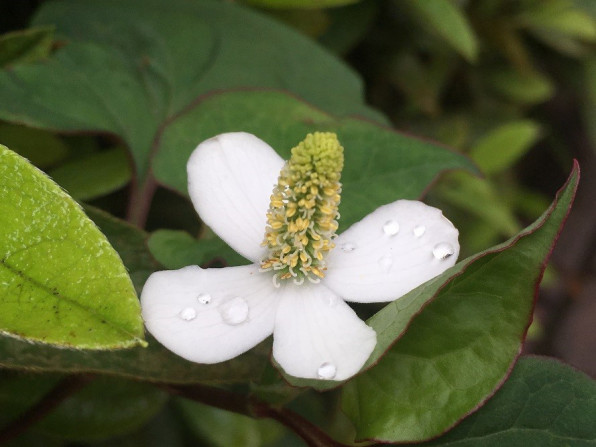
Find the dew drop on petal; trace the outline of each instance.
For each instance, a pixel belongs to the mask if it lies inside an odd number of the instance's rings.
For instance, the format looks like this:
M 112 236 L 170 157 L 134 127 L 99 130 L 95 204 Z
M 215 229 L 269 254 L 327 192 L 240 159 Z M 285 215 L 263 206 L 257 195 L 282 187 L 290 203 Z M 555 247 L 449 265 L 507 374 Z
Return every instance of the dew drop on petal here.
M 186 321 L 190 321 L 196 318 L 197 313 L 195 309 L 191 307 L 190 307 L 183 309 L 179 314 L 180 318 Z
M 436 259 L 443 260 L 447 259 L 452 256 L 455 252 L 455 251 L 452 245 L 448 243 L 444 242 L 443 242 L 436 245 L 433 250 L 433 254 Z
M 248 317 L 249 310 L 248 303 L 243 298 L 239 297 L 235 297 L 220 306 L 219 310 L 221 314 L 223 320 L 228 324 L 233 325 L 237 325 L 242 323 L 246 321 Z
M 425 234 L 426 230 L 426 227 L 421 225 L 418 225 L 420 226 L 416 226 L 413 230 L 413 233 L 416 238 L 420 238 L 421 237 Z
M 340 248 L 341 248 L 342 251 L 347 252 L 351 252 L 355 250 L 356 249 L 356 245 L 352 243 L 346 242 L 348 243 L 343 243 Z
M 212 299 L 211 295 L 207 293 L 200 293 L 197 297 L 197 301 L 201 304 L 205 305 L 210 303 Z
M 317 371 L 317 374 L 320 379 L 325 379 L 329 380 L 334 378 L 336 374 L 336 369 L 335 365 L 329 362 L 325 362 L 320 365 L 320 366 Z
M 384 254 L 378 261 L 379 264 L 381 268 L 384 272 L 388 272 L 390 271 L 393 264 L 393 259 L 391 255 L 389 254 Z
M 383 226 L 383 231 L 386 235 L 390 236 L 394 236 L 395 235 L 399 232 L 400 227 L 398 223 L 394 220 L 388 220 Z

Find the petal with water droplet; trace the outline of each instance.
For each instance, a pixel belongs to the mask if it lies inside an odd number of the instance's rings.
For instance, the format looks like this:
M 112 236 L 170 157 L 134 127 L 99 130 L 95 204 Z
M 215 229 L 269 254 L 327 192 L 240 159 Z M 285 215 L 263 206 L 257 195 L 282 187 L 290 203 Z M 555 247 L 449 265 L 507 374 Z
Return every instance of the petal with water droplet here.
M 266 224 L 266 214 L 269 207 L 270 196 L 284 162 L 281 158 L 268 144 L 251 134 L 240 132 L 222 134 L 201 143 L 192 154 L 187 164 L 188 180 L 188 192 L 201 219 L 233 249 L 250 260 L 256 262 L 264 258 L 266 250 L 262 245 Z
M 270 275 L 261 273 L 255 265 L 232 267 L 220 269 L 202 269 L 197 266 L 191 266 L 173 271 L 164 271 L 153 273 L 144 286 L 141 298 L 142 314 L 148 331 L 162 344 L 176 354 L 188 360 L 200 363 L 215 363 L 231 359 L 245 352 L 266 338 L 273 330 L 279 290 L 274 287 Z M 197 302 L 197 297 L 207 294 L 211 297 L 208 305 L 202 305 Z M 233 324 L 225 319 L 227 308 L 230 320 Z M 245 311 L 240 322 L 240 310 Z M 237 305 L 240 299 L 242 303 L 242 310 Z
M 334 293 L 320 284 L 305 284 L 299 287 L 282 287 L 275 324 L 274 333 L 273 356 L 287 374 L 297 377 L 318 379 L 323 378 L 335 380 L 344 380 L 356 374 L 367 360 L 376 343 L 376 332 L 365 324 L 343 300 L 335 298 Z
M 443 216 L 441 211 L 417 201 L 400 200 L 379 208 L 349 228 L 334 241 L 337 247 L 348 241 L 354 241 L 358 246 L 358 251 L 348 254 L 336 249 L 330 252 L 327 258 L 327 268 L 326 275 L 322 282 L 341 297 L 349 301 L 358 302 L 382 302 L 394 300 L 441 273 L 456 262 L 459 253 L 458 232 L 451 222 Z M 436 248 L 440 243 L 442 247 L 449 247 L 453 251 L 448 257 L 436 258 Z M 386 233 L 387 223 L 392 221 L 399 222 L 399 232 L 392 235 Z

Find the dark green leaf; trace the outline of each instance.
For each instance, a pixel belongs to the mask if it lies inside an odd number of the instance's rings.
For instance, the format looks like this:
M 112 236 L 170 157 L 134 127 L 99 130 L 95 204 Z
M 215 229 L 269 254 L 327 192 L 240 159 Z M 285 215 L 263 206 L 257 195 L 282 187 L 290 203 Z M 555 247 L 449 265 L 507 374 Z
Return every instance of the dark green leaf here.
M 37 127 L 66 131 L 93 131 L 118 135 L 131 150 L 141 181 L 149 167 L 151 154 L 162 129 L 171 119 L 207 92 L 234 87 L 270 87 L 287 89 L 325 109 L 339 114 L 358 113 L 379 117 L 364 105 L 360 81 L 346 66 L 304 37 L 277 23 L 233 4 L 221 2 L 190 2 L 182 0 L 130 0 L 125 3 L 118 0 L 84 2 L 66 0 L 44 4 L 34 22 L 55 25 L 60 37 L 69 41 L 45 64 L 21 65 L 0 73 L 0 118 Z M 256 45 L 254 36 L 260 36 Z
M 71 440 L 86 441 L 103 439 L 129 432 L 139 427 L 156 414 L 166 402 L 168 397 L 166 393 L 150 385 L 128 380 L 105 377 L 99 377 L 65 400 L 39 423 L 34 429 L 46 434 Z
M 457 264 L 442 275 L 387 306 L 367 322 L 378 332 L 377 346 L 367 364 L 376 365 L 347 384 L 343 394 L 343 408 L 356 426 L 358 438 L 370 438 L 387 441 L 421 441 L 443 433 L 476 408 L 505 380 L 512 363 L 519 354 L 522 342 L 531 320 L 535 294 L 549 254 L 574 197 L 579 175 L 577 166 L 554 202 L 538 221 L 510 241 Z
M 293 8 L 316 9 L 341 6 L 355 3 L 362 0 L 241 0 L 245 3 L 254 6 L 269 8 Z
M 249 262 L 234 251 L 218 238 L 197 240 L 184 231 L 162 230 L 158 230 L 152 234 L 148 242 L 148 246 L 155 258 L 165 267 L 169 269 L 178 269 L 190 265 L 208 266 L 212 262 L 216 262 L 220 259 L 224 265 L 243 265 Z
M 303 140 L 307 133 L 319 130 L 336 132 L 345 150 L 345 165 L 342 175 L 342 198 L 340 227 L 345 228 L 380 206 L 398 199 L 418 198 L 438 175 L 446 170 L 459 168 L 475 171 L 474 165 L 466 158 L 439 145 L 408 136 L 363 120 L 350 118 L 338 119 L 286 94 L 274 91 L 239 91 L 210 96 L 173 122 L 164 132 L 154 162 L 155 177 L 164 184 L 186 194 L 186 163 L 191 153 L 199 142 L 223 132 L 242 130 L 255 134 L 275 148 L 284 159 L 288 159 L 291 148 Z
M 39 168 L 44 169 L 55 165 L 66 157 L 68 153 L 68 148 L 64 142 L 50 132 L 6 123 L 0 123 L 0 143 L 10 148 Z
M 46 342 L 62 346 L 96 349 L 113 349 L 143 344 L 143 328 L 138 300 L 130 279 L 120 259 L 105 237 L 69 196 L 46 176 L 21 157 L 0 145 L 0 331 L 25 340 Z
M 488 447 L 511 446 L 538 447 L 586 447 L 596 445 L 596 382 L 588 377 L 552 359 L 527 357 L 520 359 L 502 388 L 478 411 L 464 420 L 459 425 L 442 437 L 432 442 L 415 445 L 422 447 L 430 446 L 459 447 Z
M 215 447 L 241 446 L 246 447 L 264 447 L 270 445 L 284 435 L 283 427 L 273 420 L 256 419 L 186 400 L 179 399 L 177 403 L 185 420 L 197 438 L 204 441 L 209 445 Z
M 57 168 L 50 171 L 49 175 L 73 197 L 78 200 L 90 200 L 112 192 L 126 185 L 131 180 L 131 172 L 128 159 L 124 148 L 113 148 L 108 150 L 94 153 L 82 158 L 64 164 Z
M 54 28 L 50 26 L 46 26 L 8 33 L 0 36 L 0 67 L 22 63 L 37 61 L 49 57 L 53 42 Z

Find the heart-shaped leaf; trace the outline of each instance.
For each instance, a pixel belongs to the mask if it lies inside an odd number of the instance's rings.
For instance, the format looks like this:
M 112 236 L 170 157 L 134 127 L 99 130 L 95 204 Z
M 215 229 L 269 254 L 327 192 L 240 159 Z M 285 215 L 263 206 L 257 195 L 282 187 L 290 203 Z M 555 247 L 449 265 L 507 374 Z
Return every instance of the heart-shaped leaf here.
M 235 87 L 257 87 L 284 88 L 327 110 L 340 114 L 360 113 L 383 120 L 364 105 L 360 81 L 348 67 L 303 36 L 271 20 L 236 5 L 223 2 L 201 2 L 148 0 L 82 2 L 72 0 L 43 4 L 33 23 L 56 25 L 57 37 L 67 42 L 51 59 L 41 64 L 18 65 L 0 73 L 0 118 L 37 127 L 66 131 L 95 131 L 116 135 L 126 143 L 133 155 L 139 182 L 143 181 L 149 167 L 149 161 L 163 127 L 178 114 L 207 92 Z M 254 44 L 254 35 L 259 35 L 259 45 Z
M 343 407 L 356 426 L 358 437 L 394 442 L 419 441 L 439 435 L 479 406 L 504 381 L 521 349 L 521 344 L 531 320 L 535 294 L 553 244 L 572 203 L 579 177 L 579 171 L 576 165 L 567 183 L 548 210 L 532 225 L 508 242 L 459 263 L 437 278 L 387 306 L 367 322 L 378 332 L 377 345 L 368 363 L 376 365 L 347 384 L 343 391 Z
M 285 159 L 289 159 L 290 149 L 303 140 L 307 133 L 320 130 L 335 132 L 345 149 L 345 165 L 342 174 L 342 199 L 340 227 L 345 228 L 380 206 L 398 199 L 412 199 L 420 197 L 428 186 L 440 173 L 450 169 L 461 169 L 476 170 L 470 160 L 435 143 L 408 136 L 365 120 L 333 117 L 289 95 L 275 91 L 236 91 L 210 96 L 171 123 L 163 133 L 155 158 L 153 168 L 158 181 L 182 193 L 186 193 L 186 164 L 191 153 L 198 143 L 220 133 L 241 130 L 254 134 L 268 143 Z
M 118 255 L 92 221 L 87 218 L 79 206 L 58 186 L 24 159 L 5 147 L 0 145 L 0 331 L 21 339 L 44 342 L 66 347 L 101 349 L 120 348 L 143 344 L 143 330 L 139 303 L 130 279 Z
M 520 359 L 504 386 L 478 411 L 464 420 L 455 428 L 443 436 L 431 442 L 414 445 L 421 447 L 474 447 L 519 446 L 529 447 L 596 446 L 596 382 L 583 374 L 552 359 L 527 357 Z

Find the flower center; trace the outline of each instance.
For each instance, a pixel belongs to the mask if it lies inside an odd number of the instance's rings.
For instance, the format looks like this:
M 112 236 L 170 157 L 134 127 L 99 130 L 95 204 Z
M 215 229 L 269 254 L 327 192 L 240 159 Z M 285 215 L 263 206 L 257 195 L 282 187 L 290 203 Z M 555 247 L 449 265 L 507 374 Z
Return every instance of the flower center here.
M 268 247 L 269 251 L 266 259 L 261 262 L 261 270 L 266 271 L 275 271 L 273 282 L 279 286 L 279 280 L 293 279 L 294 283 L 301 284 L 307 279 L 312 282 L 318 282 L 324 275 L 325 268 L 324 255 L 336 245 L 331 240 L 336 237 L 337 223 L 341 189 L 340 177 L 343 166 L 343 149 L 334 133 L 315 132 L 309 135 L 291 151 L 291 157 L 281 170 L 277 184 L 273 190 L 269 209 L 267 213 L 267 225 L 263 245 Z

